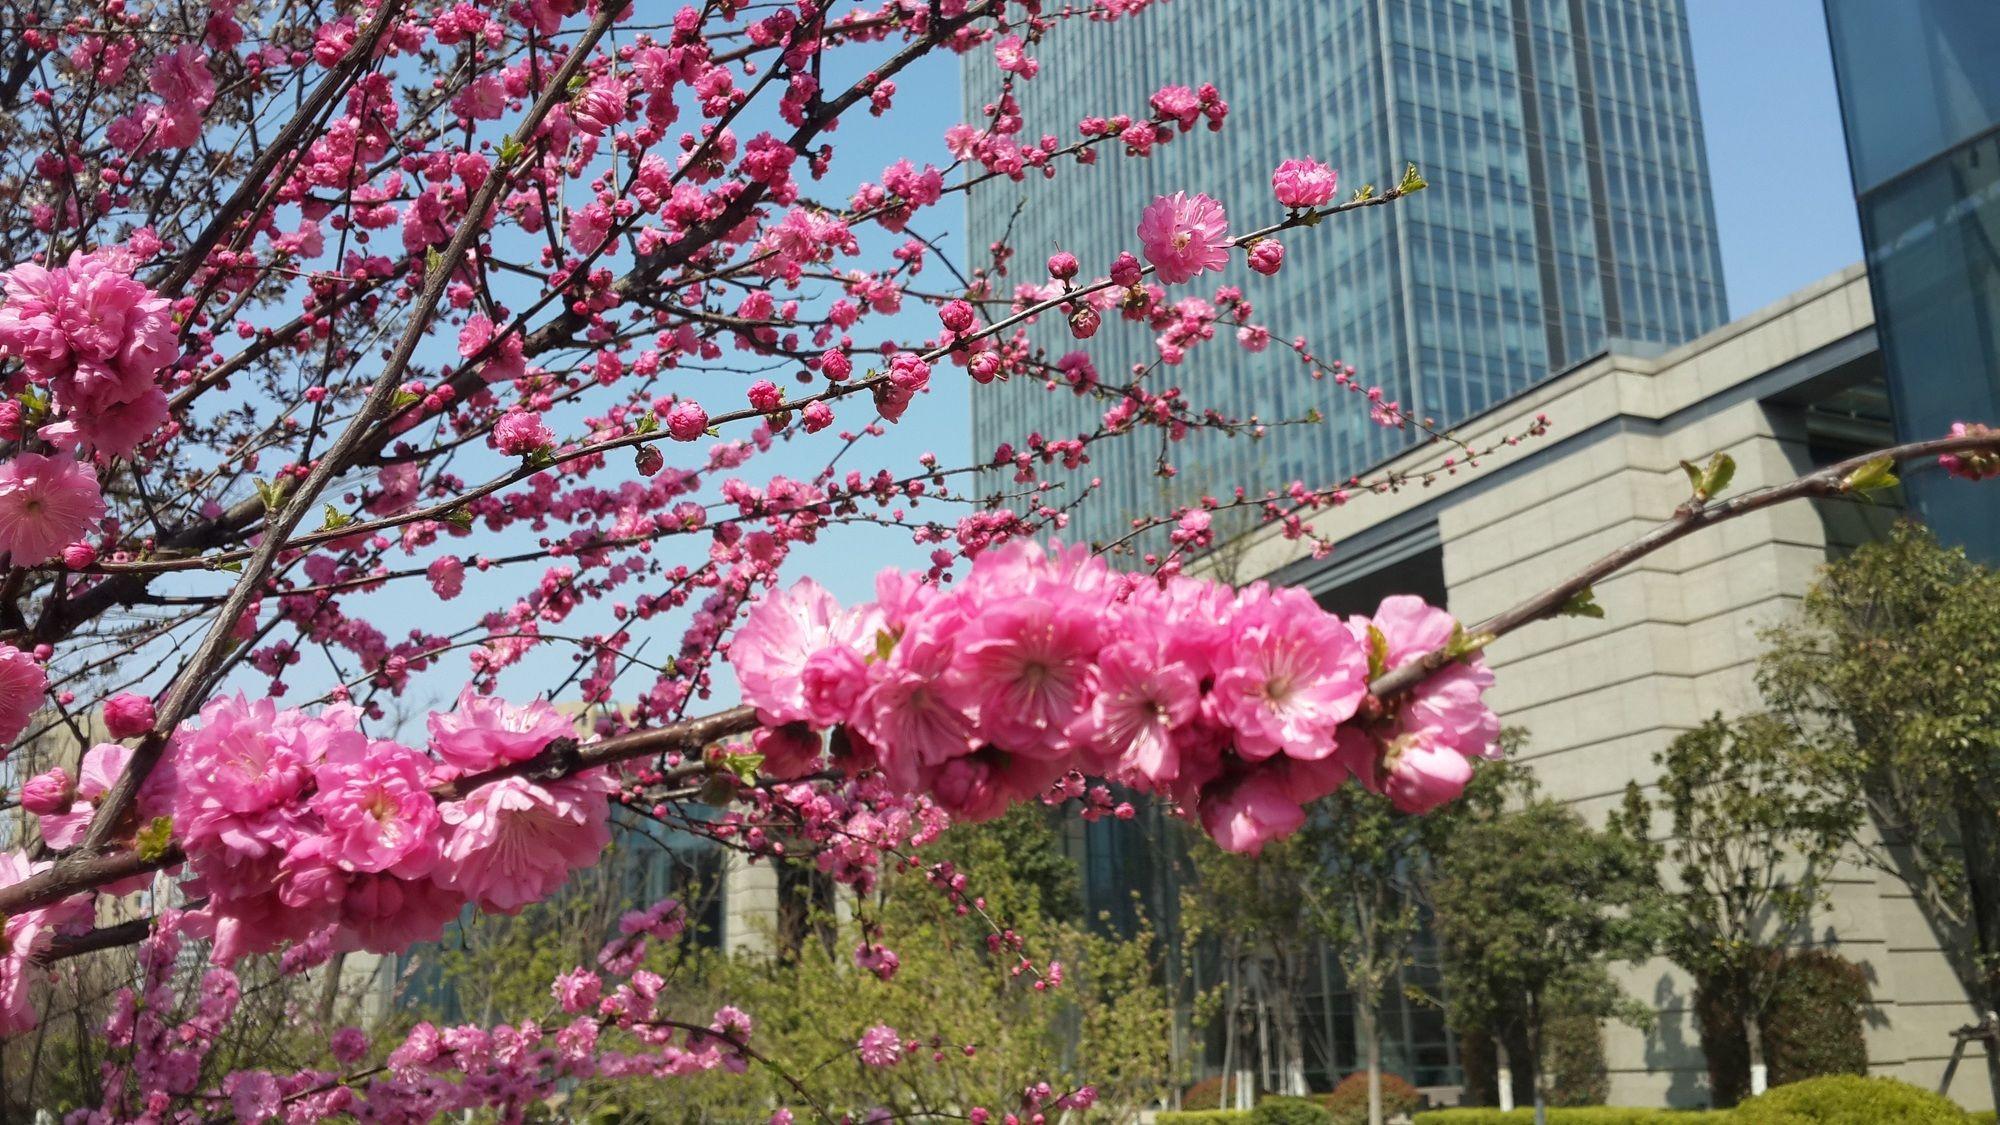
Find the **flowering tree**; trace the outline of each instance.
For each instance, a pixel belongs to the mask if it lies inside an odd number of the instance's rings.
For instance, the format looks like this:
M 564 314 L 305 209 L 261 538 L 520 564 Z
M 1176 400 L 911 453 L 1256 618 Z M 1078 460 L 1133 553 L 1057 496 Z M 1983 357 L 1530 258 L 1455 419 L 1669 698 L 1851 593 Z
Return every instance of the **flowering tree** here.
M 75 740 L 81 759 L 19 785 L 41 841 L 0 860 L 0 1031 L 34 1025 L 33 983 L 62 957 L 144 940 L 141 978 L 113 1009 L 98 1121 L 212 1115 L 418 1119 L 477 1105 L 517 1112 L 569 1074 L 669 1075 L 780 1064 L 756 1050 L 750 1014 L 671 1015 L 642 952 L 681 927 L 674 903 L 632 912 L 597 959 L 554 982 L 561 1022 L 416 1030 L 377 1066 L 334 1036 L 341 1072 L 214 1074 L 203 1061 L 236 1006 L 238 960 L 268 953 L 299 973 L 346 949 L 395 950 L 434 936 L 464 909 L 517 912 L 600 858 L 613 802 L 754 854 L 808 854 L 833 879 L 864 888 L 944 827 L 1038 797 L 1119 813 L 1093 775 L 1169 795 L 1227 848 L 1251 850 L 1303 823 L 1302 805 L 1352 779 L 1414 811 L 1451 798 L 1495 742 L 1478 651 L 1487 639 L 1572 605 L 1594 579 L 1671 539 L 1770 502 L 1879 485 L 1894 459 L 1951 454 L 1955 471 L 1986 472 L 1996 439 L 1972 430 L 1724 502 L 1703 488 L 1669 526 L 1519 608 L 1469 631 L 1432 608 L 1343 622 L 1290 589 L 1233 589 L 1180 574 L 1221 507 L 1244 507 L 1304 538 L 1312 511 L 1397 481 L 1283 482 L 1147 517 L 1165 545 L 1122 573 L 1085 547 L 1039 547 L 1071 504 L 1048 474 L 1086 463 L 1098 442 L 1254 425 L 1166 380 L 1189 349 L 1219 337 L 1261 348 L 1271 337 L 1240 290 L 1173 296 L 1239 254 L 1264 275 L 1283 267 L 1279 235 L 1424 188 L 1420 175 L 1336 203 L 1333 171 L 1302 157 L 1276 165 L 1271 200 L 1164 196 L 1135 218 L 1135 250 L 1091 270 L 1065 251 L 1008 291 L 1006 246 L 965 277 L 913 225 L 950 195 L 1104 159 L 1137 159 L 1228 112 L 1214 87 L 1166 86 L 1141 107 L 1085 107 L 1069 136 L 1028 137 L 1012 96 L 1051 30 L 1138 16 L 1148 0 L 904 0 L 610 7 L 570 0 L 291 0 L 275 4 L 46 0 L 17 10 L 0 51 L 0 264 L 0 557 L 0 741 Z M 1027 435 L 968 464 L 854 468 L 936 378 L 1033 380 L 1104 403 L 1101 425 L 1073 436 Z M 936 51 L 993 68 L 994 100 L 947 134 L 949 168 L 896 161 L 842 199 L 825 197 L 837 129 L 892 110 L 898 74 Z M 844 610 L 811 582 L 782 585 L 792 555 L 851 523 L 895 524 L 935 552 L 925 574 L 884 573 L 874 603 Z M 1038 332 L 1050 322 L 1085 341 L 1117 318 L 1161 333 L 1161 362 L 1118 382 Z M 389 708 L 428 681 L 458 697 L 407 746 Z M 471 591 L 489 604 L 470 626 L 444 632 L 408 608 Z M 215 966 L 176 1024 L 173 965 L 192 941 Z M 501 677 L 555 652 L 571 667 L 538 691 L 500 692 Z M 1088 1106 L 1091 1091 L 1028 1086 L 1018 1112 Z M 307 660 L 331 669 L 320 699 L 280 703 Z M 996 923 L 995 946 L 1046 987 L 1058 981 Z M 1331 388 L 1368 389 L 1298 340 L 1293 347 Z M 1433 431 L 1443 466 L 1492 454 Z M 709 706 L 726 656 L 745 705 Z M 917 503 L 967 505 L 955 524 L 909 518 Z M 794 1077 L 792 1112 L 837 1113 Z M 1366 393 L 1381 425 L 1430 427 Z M 863 1063 L 893 1061 L 881 1035 L 856 1041 Z M 557 698 L 597 709 L 583 739 Z M 917 275 L 934 260 L 959 280 L 931 289 Z M 114 914 L 109 899 L 137 893 L 146 915 Z M 938 880 L 954 903 L 974 902 L 962 879 Z

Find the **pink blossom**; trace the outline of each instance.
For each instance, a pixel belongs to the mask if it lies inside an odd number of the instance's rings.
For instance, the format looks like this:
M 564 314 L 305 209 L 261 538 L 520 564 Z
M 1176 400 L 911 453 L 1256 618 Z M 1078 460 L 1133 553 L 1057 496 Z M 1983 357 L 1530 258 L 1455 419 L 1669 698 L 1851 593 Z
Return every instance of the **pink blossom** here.
M 673 405 L 667 413 L 666 422 L 669 433 L 676 441 L 695 441 L 705 433 L 709 424 L 707 412 L 698 404 L 690 401 L 682 401 Z
M 1252 270 L 1264 275 L 1275 275 L 1281 267 L 1284 255 L 1284 248 L 1276 239 L 1267 237 L 1257 240 L 1251 247 L 1246 258 Z
M 535 699 L 519 707 L 492 696 L 481 696 L 468 685 L 461 693 L 453 712 L 433 712 L 427 717 L 431 749 L 448 764 L 468 774 L 533 757 L 557 740 L 574 737 L 573 723 L 545 701 Z
M 379 953 L 401 953 L 417 943 L 439 941 L 445 927 L 460 916 L 465 906 L 465 897 L 429 878 L 405 878 L 390 873 L 358 874 L 347 881 L 338 904 L 339 944 L 345 950 L 359 949 Z
M 762 721 L 774 725 L 816 718 L 813 709 L 808 706 L 802 673 L 809 660 L 822 650 L 834 647 L 859 648 L 869 623 L 860 616 L 843 611 L 829 592 L 809 578 L 803 578 L 784 591 L 764 597 L 754 608 L 730 642 L 729 655 L 745 702 L 757 708 Z
M 863 1063 L 872 1067 L 887 1067 L 895 1065 L 901 1060 L 903 1045 L 900 1035 L 895 1029 L 886 1025 L 878 1024 L 865 1030 L 856 1044 L 857 1054 Z
M 107 701 L 104 707 L 104 719 L 107 731 L 113 739 L 132 738 L 151 730 L 155 721 L 155 709 L 153 701 L 148 697 L 133 693 L 120 693 Z
M 1159 196 L 1144 211 L 1137 232 L 1147 259 L 1154 267 L 1161 281 L 1170 284 L 1184 283 L 1203 271 L 1224 269 L 1229 261 L 1227 219 L 1221 204 L 1202 193 L 1190 197 L 1181 191 L 1171 196 Z
M 1400 810 L 1409 813 L 1425 813 L 1459 796 L 1471 779 L 1472 767 L 1468 758 L 1453 748 L 1432 743 L 1420 732 L 1397 737 L 1386 745 L 1377 775 L 1379 788 Z
M 572 99 L 569 106 L 571 115 L 581 130 L 591 135 L 600 135 L 623 122 L 629 102 L 629 93 L 624 81 L 612 75 L 602 75 L 586 84 Z
M 1279 774 L 1271 771 L 1258 771 L 1203 796 L 1199 809 L 1200 820 L 1205 831 L 1226 851 L 1257 855 L 1270 840 L 1293 833 L 1304 824 L 1305 814 L 1298 800 L 1285 791 Z
M 19 797 L 21 807 L 27 812 L 38 817 L 45 817 L 66 811 L 75 795 L 74 784 L 65 771 L 58 766 L 32 777 L 22 785 Z
M 511 914 L 550 895 L 575 870 L 594 864 L 609 841 L 607 797 L 617 786 L 599 771 L 544 785 L 515 777 L 487 783 L 461 801 L 443 805 L 442 815 L 451 832 L 444 848 L 440 877 L 446 885 L 488 910 Z
M 1318 207 L 1327 204 L 1337 191 L 1338 173 L 1326 165 L 1310 158 L 1290 158 L 1280 163 L 1272 175 L 1272 184 L 1275 197 L 1280 204 L 1294 210 Z
M 4 750 L 26 727 L 34 713 L 44 703 L 47 687 L 46 673 L 41 664 L 28 654 L 8 644 L 0 643 L 0 751 Z
M 1217 718 L 1233 730 L 1239 752 L 1253 761 L 1281 753 L 1312 761 L 1333 754 L 1335 729 L 1353 715 L 1366 691 L 1368 665 L 1363 649 L 1337 620 L 1319 610 L 1308 594 L 1295 588 L 1272 588 L 1260 584 L 1245 590 L 1236 609 L 1234 631 L 1210 700 Z
M 63 811 L 46 814 L 42 819 L 42 837 L 53 849 L 64 850 L 81 843 L 95 811 L 96 804 L 123 773 L 133 752 L 130 748 L 114 742 L 95 745 L 83 756 L 75 789 L 70 793 L 71 801 Z
M 1005 600 L 972 618 L 958 642 L 962 654 L 952 669 L 958 689 L 978 707 L 980 737 L 1000 748 L 1038 758 L 1053 758 L 1069 748 L 1066 730 L 1088 706 L 1094 660 L 1102 643 L 1100 624 L 1101 605 L 1056 589 L 1037 597 Z
M 506 414 L 495 424 L 493 434 L 496 447 L 504 454 L 522 456 L 549 449 L 554 443 L 554 436 L 538 414 L 515 410 Z
M 440 823 L 436 802 L 427 791 L 426 758 L 394 742 L 372 741 L 363 746 L 349 743 L 335 748 L 315 772 L 316 789 L 309 806 L 322 820 L 327 859 L 345 872 L 391 872 L 410 878 L 428 873 L 436 858 L 435 839 Z
M 334 1032 L 330 1039 L 330 1046 L 336 1060 L 344 1065 L 351 1066 L 365 1056 L 368 1046 L 367 1035 L 357 1027 L 345 1026 Z
M 85 535 L 106 513 L 95 472 L 70 458 L 23 453 L 0 467 L 0 549 L 15 566 L 36 566 L 53 558 L 63 547 Z
M 557 977 L 551 987 L 552 994 L 563 1011 L 570 1013 L 584 1012 L 595 1006 L 601 994 L 603 980 L 597 973 L 581 968 L 575 968 Z
M 434 593 L 440 600 L 449 601 L 458 596 L 463 590 L 465 565 L 458 557 L 446 555 L 435 560 L 427 567 L 426 575 Z
M 1938 462 L 1948 475 L 1974 481 L 2000 476 L 2000 451 L 1987 450 L 1941 454 Z M 1994 437 L 1996 445 L 2000 445 L 2000 433 L 1987 426 L 1975 423 L 1954 422 L 1950 429 L 1950 436 L 1957 437 L 1990 435 Z
M 1395 705 L 1392 730 L 1396 734 L 1424 733 L 1426 742 L 1453 749 L 1466 756 L 1490 758 L 1499 754 L 1500 721 L 1482 697 L 1495 681 L 1492 673 L 1477 655 L 1456 661 L 1430 675 Z M 1385 597 L 1373 619 L 1352 618 L 1349 627 L 1359 641 L 1371 644 L 1369 628 L 1380 638 L 1382 670 L 1387 671 L 1447 645 L 1458 626 L 1449 613 L 1408 594 Z
M 1201 704 L 1198 677 L 1188 665 L 1168 658 L 1161 639 L 1142 637 L 1109 645 L 1098 655 L 1097 688 L 1087 715 L 1081 716 L 1073 734 L 1078 742 L 1089 744 L 1109 766 L 1107 772 L 1138 777 L 1154 785 L 1173 781 L 1179 773 L 1179 756 L 1174 732 L 1194 718 Z

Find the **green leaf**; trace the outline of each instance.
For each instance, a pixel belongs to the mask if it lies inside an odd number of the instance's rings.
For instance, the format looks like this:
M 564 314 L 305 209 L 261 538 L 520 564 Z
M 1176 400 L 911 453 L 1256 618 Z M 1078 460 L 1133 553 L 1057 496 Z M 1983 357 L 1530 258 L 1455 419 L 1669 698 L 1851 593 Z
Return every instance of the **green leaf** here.
M 640 434 L 649 434 L 657 431 L 660 425 L 657 415 L 649 411 L 641 416 L 635 424 L 635 431 Z
M 464 530 L 470 530 L 473 522 L 473 515 L 468 508 L 460 506 L 443 514 L 442 519 L 447 523 Z
M 1731 482 L 1736 467 L 1733 457 L 1725 453 L 1718 453 L 1712 456 L 1704 473 L 1703 486 L 1708 496 L 1712 497 L 1721 494 Z
M 395 410 L 402 410 L 421 401 L 423 396 L 407 389 L 398 389 L 391 399 L 391 407 Z
M 1595 601 L 1593 588 L 1587 586 L 1569 599 L 1557 612 L 1557 616 L 1574 616 L 1601 619 L 1605 616 L 1604 608 Z
M 727 755 L 722 758 L 720 764 L 742 784 L 747 786 L 755 784 L 758 771 L 765 760 L 763 754 L 746 752 Z
M 237 573 L 242 573 L 244 569 L 243 561 L 239 559 L 232 559 L 213 564 L 212 569 Z
M 1406 168 L 1398 188 L 1399 194 L 1409 194 L 1423 190 L 1429 185 L 1418 170 L 1414 163 L 1406 164 Z
M 267 513 L 274 513 L 281 507 L 287 489 L 283 482 L 273 483 L 259 478 L 254 481 L 255 488 Z
M 442 270 L 444 263 L 443 255 L 437 248 L 433 247 L 426 251 L 425 262 L 425 273 L 430 274 L 436 274 Z
M 334 507 L 330 502 L 324 506 L 324 522 L 321 530 L 335 530 L 349 525 L 355 522 L 354 517 L 341 512 Z
M 499 157 L 502 164 L 512 164 L 522 155 L 524 148 L 522 142 L 515 137 L 509 135 L 502 143 L 499 153 Z
M 531 470 L 539 470 L 551 467 L 556 463 L 551 449 L 544 447 L 535 449 L 523 456 L 522 460 L 525 467 Z
M 1841 483 L 1842 490 L 1864 495 L 1896 486 L 1900 481 L 1893 471 L 1893 459 L 1886 455 L 1869 461 L 1848 474 Z
M 1351 202 L 1360 202 L 1373 198 L 1377 192 L 1374 184 L 1366 183 L 1356 190 L 1351 198 Z
M 171 816 L 157 816 L 140 831 L 136 839 L 136 848 L 141 859 L 149 863 L 156 862 L 163 858 L 172 846 L 173 820 Z
M 1384 675 L 1388 670 L 1388 642 L 1385 635 L 1371 623 L 1367 630 L 1367 644 L 1369 667 L 1369 674 L 1368 678 L 1372 681 Z
M 1470 634 L 1466 632 L 1462 624 L 1455 624 L 1453 634 L 1444 651 L 1448 659 L 1457 660 L 1475 656 L 1496 639 L 1495 635 L 1490 633 Z
M 1698 467 L 1688 461 L 1682 460 L 1679 464 L 1688 478 L 1693 497 L 1698 502 L 1704 502 L 1721 493 L 1733 478 L 1735 463 L 1732 457 L 1725 453 L 1715 453 L 1704 467 Z

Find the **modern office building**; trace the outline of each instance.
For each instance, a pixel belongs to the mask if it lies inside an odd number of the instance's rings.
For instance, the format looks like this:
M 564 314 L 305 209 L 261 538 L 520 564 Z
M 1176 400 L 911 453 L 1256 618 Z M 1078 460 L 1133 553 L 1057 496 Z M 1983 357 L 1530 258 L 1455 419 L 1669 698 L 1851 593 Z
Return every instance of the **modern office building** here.
M 1475 443 L 1522 431 L 1540 414 L 1555 422 L 1549 433 L 1427 487 L 1366 496 L 1316 518 L 1316 529 L 1344 545 L 1324 559 L 1270 531 L 1257 533 L 1238 564 L 1245 575 L 1302 586 L 1333 610 L 1364 611 L 1388 592 L 1418 592 L 1471 622 L 1501 611 L 1668 519 L 1689 488 L 1679 464 L 1727 451 L 1738 465 L 1733 492 L 1770 485 L 1885 443 L 1896 426 L 1865 273 L 1858 264 L 1661 356 L 1598 356 L 1495 407 L 1463 427 Z M 1830 554 L 1877 535 L 1898 512 L 1897 504 L 1836 499 L 1777 506 L 1686 539 L 1594 586 L 1604 617 L 1551 619 L 1500 639 L 1486 653 L 1498 680 L 1489 697 L 1505 724 L 1526 731 L 1521 757 L 1548 793 L 1600 824 L 1630 782 L 1653 783 L 1653 754 L 1712 714 L 1738 715 L 1761 706 L 1754 675 L 1764 629 L 1786 618 Z M 1814 939 L 1862 966 L 1871 993 L 1865 1033 L 1870 1070 L 1936 1089 L 1954 1047 L 1951 1030 L 1977 1018 L 1940 930 L 1896 878 L 1845 865 L 1834 875 L 1831 906 L 1812 928 Z M 1603 1028 L 1611 1105 L 1702 1106 L 1709 1094 L 1690 980 L 1664 960 L 1652 960 L 1617 972 L 1628 992 L 1656 1007 L 1658 1021 L 1645 1032 L 1612 1022 Z M 1975 1059 L 1957 1073 L 1950 1094 L 1971 1108 L 1985 1108 L 1991 1092 Z M 1441 454 L 1419 449 L 1386 467 L 1418 472 Z M 1911 467 L 1906 483 L 1938 476 L 1934 468 Z
M 1826 0 L 1825 7 L 1862 234 L 1902 440 L 1936 436 L 1957 421 L 2000 421 L 2000 65 L 2000 6 L 1986 0 Z M 1933 529 L 1991 561 L 2000 559 L 2000 494 L 1946 478 L 1915 481 L 1911 499 Z
M 1241 286 L 1278 341 L 1304 336 L 1320 356 L 1342 358 L 1411 413 L 1451 425 L 1602 351 L 1652 354 L 1720 325 L 1727 315 L 1683 0 L 1207 0 L 1159 6 L 1117 25 L 1062 20 L 1038 46 L 1041 75 L 1015 84 L 1028 137 L 1072 135 L 1081 115 L 1148 114 L 1147 98 L 1162 85 L 1216 83 L 1231 109 L 1219 135 L 1199 130 L 1136 160 L 1105 147 L 1094 167 L 1065 166 L 1054 180 L 992 181 L 971 194 L 968 224 L 974 264 L 1003 238 L 1018 252 L 1000 290 L 1044 281 L 1043 259 L 1064 247 L 1100 276 L 1120 249 L 1137 249 L 1135 229 L 1143 207 L 1159 193 L 1203 191 L 1223 202 L 1237 231 L 1280 219 L 1268 177 L 1282 157 L 1312 155 L 1340 169 L 1343 197 L 1368 181 L 1386 187 L 1414 162 L 1432 187 L 1392 206 L 1365 209 L 1286 236 L 1287 258 L 1277 277 L 1258 277 L 1238 262 L 1221 279 Z M 1273 422 L 1323 412 L 1321 423 L 1273 428 L 1259 441 L 1200 434 L 1172 452 L 1181 475 L 1169 484 L 1156 475 L 1159 441 L 1102 442 L 1080 478 L 1102 477 L 1104 492 L 1082 507 L 1072 538 L 1106 539 L 1171 497 L 1226 488 L 1333 484 L 1402 450 L 1412 435 L 1371 425 L 1362 410 L 1342 409 L 1282 345 L 1251 355 L 1224 333 L 1160 378 L 1184 386 L 1197 404 Z M 980 455 L 1034 432 L 1064 438 L 1094 428 L 1105 405 L 1020 380 L 973 389 L 974 447 Z M 1113 316 L 1088 348 L 1106 380 L 1158 356 L 1150 332 Z M 966 114 L 975 122 L 998 92 L 997 71 L 984 59 L 965 68 Z M 1074 346 L 1060 323 L 1042 341 L 1058 355 Z M 1212 296 L 1207 274 L 1173 295 Z

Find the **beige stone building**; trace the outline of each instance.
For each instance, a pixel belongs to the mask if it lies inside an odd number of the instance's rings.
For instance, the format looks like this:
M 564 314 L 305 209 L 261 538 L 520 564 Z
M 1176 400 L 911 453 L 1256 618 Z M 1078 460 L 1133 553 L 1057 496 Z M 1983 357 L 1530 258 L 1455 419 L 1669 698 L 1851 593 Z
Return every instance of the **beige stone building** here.
M 1303 585 L 1340 612 L 1368 610 L 1385 593 L 1407 590 L 1443 600 L 1462 621 L 1477 621 L 1548 585 L 1665 520 L 1689 491 L 1678 462 L 1727 451 L 1739 465 L 1734 488 L 1754 489 L 1890 440 L 1867 278 L 1857 265 L 1670 352 L 1654 356 L 1600 355 L 1475 419 L 1457 431 L 1474 447 L 1522 430 L 1538 414 L 1550 419 L 1550 432 L 1485 460 L 1478 469 L 1357 499 L 1315 521 L 1342 546 L 1329 557 L 1313 561 L 1302 544 L 1261 532 L 1241 555 L 1239 575 Z M 1894 509 L 1846 501 L 1778 506 L 1683 540 L 1595 587 L 1605 617 L 1547 621 L 1500 640 L 1488 652 L 1499 681 L 1491 696 L 1505 722 L 1529 731 L 1526 755 L 1546 791 L 1600 821 L 1629 781 L 1651 782 L 1653 753 L 1713 712 L 1738 713 L 1759 703 L 1752 676 L 1761 630 L 1786 615 L 1830 551 L 1883 527 Z M 1953 1046 L 1949 1031 L 1976 1018 L 1933 933 L 1899 881 L 1854 867 L 1843 871 L 1818 934 L 1866 969 L 1874 996 L 1867 1044 L 1874 1071 L 1935 1088 Z M 1658 1005 L 1660 1020 L 1648 1034 L 1612 1025 L 1605 1034 L 1613 1105 L 1704 1105 L 1707 1081 L 1686 978 L 1662 960 L 1625 968 L 1626 987 Z M 1976 1109 L 1990 1102 L 1983 1066 L 1975 1056 L 1960 1067 L 1951 1094 Z M 1390 470 L 1419 471 L 1439 458 L 1435 447 L 1388 463 Z

